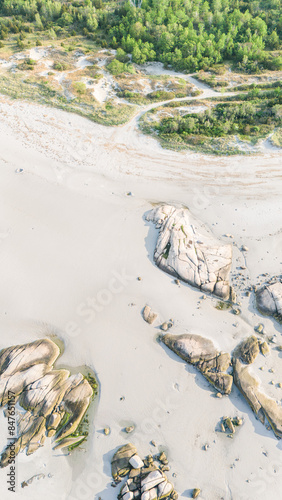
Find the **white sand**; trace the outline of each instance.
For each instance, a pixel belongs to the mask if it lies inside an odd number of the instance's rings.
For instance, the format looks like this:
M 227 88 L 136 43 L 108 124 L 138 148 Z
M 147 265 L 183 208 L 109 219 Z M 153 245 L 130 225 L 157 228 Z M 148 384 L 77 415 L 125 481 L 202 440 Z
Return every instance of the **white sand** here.
M 67 500 L 116 500 L 118 489 L 111 488 L 110 461 L 115 449 L 129 440 L 136 444 L 141 455 L 156 451 L 149 443 L 153 439 L 168 452 L 175 487 L 183 499 L 189 498 L 191 488 L 200 487 L 204 500 L 278 500 L 281 495 L 281 443 L 258 422 L 235 387 L 230 398 L 217 399 L 207 382 L 198 373 L 156 342 L 160 322 L 174 317 L 173 333 L 194 332 L 209 337 L 222 349 L 230 351 L 242 338 L 253 332 L 253 326 L 262 320 L 269 335 L 276 333 L 280 343 L 282 329 L 269 319 L 261 318 L 248 298 L 242 297 L 242 314 L 238 317 L 215 309 L 216 298 L 198 302 L 202 294 L 188 286 L 177 287 L 171 278 L 153 266 L 152 257 L 157 232 L 141 218 L 154 201 L 182 202 L 218 237 L 225 241 L 224 234 L 233 233 L 236 246 L 248 245 L 245 274 L 255 284 L 259 273 L 280 274 L 282 265 L 281 198 L 282 189 L 281 160 L 275 150 L 256 157 L 217 158 L 162 150 L 155 140 L 143 136 L 135 130 L 137 117 L 121 128 L 106 128 L 61 111 L 3 99 L 0 103 L 0 165 L 1 169 L 0 202 L 1 347 L 33 340 L 54 331 L 65 340 L 66 349 L 60 364 L 79 366 L 85 363 L 96 370 L 101 386 L 101 395 L 89 442 L 68 458 L 50 451 L 49 444 L 31 457 L 20 456 L 17 469 L 19 482 L 43 472 L 54 477 L 37 480 L 24 489 L 19 488 L 13 498 Z M 280 401 L 282 390 L 270 384 L 271 379 L 282 383 L 281 356 L 274 350 L 269 358 L 259 357 L 254 368 L 263 379 L 265 390 Z M 244 424 L 232 440 L 215 430 L 222 415 L 243 416 Z M 160 315 L 154 326 L 147 325 L 140 316 L 146 302 Z M 0 471 L 1 499 L 11 498 L 6 489 L 6 469 Z M 233 270 L 246 261 L 235 245 Z M 126 437 L 121 429 L 133 422 L 136 426 L 135 434 Z M 3 447 L 6 439 L 6 422 L 1 419 L 1 443 Z M 100 310 L 94 314 L 90 303 L 100 301 Z M 105 426 L 111 427 L 111 434 L 105 437 L 102 431 Z M 127 278 L 117 281 L 117 273 L 125 274 Z M 206 452 L 201 448 L 207 443 L 211 446 Z M 258 371 L 260 365 L 266 366 L 264 372 Z M 273 366 L 275 374 L 267 372 Z M 126 196 L 130 190 L 135 196 Z

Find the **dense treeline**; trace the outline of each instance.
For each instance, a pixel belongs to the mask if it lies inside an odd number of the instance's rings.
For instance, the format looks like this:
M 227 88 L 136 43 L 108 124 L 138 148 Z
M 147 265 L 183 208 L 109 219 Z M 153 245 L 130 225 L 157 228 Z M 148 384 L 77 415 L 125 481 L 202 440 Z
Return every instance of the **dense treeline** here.
M 231 0 L 143 0 L 141 8 L 136 8 L 129 2 L 125 3 L 121 8 L 116 10 L 110 31 L 113 45 L 121 45 L 124 50 L 132 53 L 134 62 L 141 63 L 150 60 L 157 59 L 182 71 L 192 71 L 208 68 L 225 60 L 235 60 L 238 66 L 246 70 L 255 71 L 262 67 L 273 69 L 282 69 L 282 57 L 272 57 L 267 50 L 275 50 L 279 49 L 282 36 L 282 9 L 280 0 L 255 0 L 251 1 Z
M 64 3 L 60 1 L 52 0 L 0 0 L 1 15 L 6 16 L 16 16 L 20 22 L 22 18 L 26 21 L 34 23 L 38 29 L 51 28 L 55 25 L 63 27 L 70 27 L 76 24 L 92 32 L 96 30 L 98 26 L 97 13 L 97 8 L 103 8 L 103 2 L 99 0 L 87 0 L 83 2 L 68 2 Z M 15 22 L 15 19 L 11 22 Z
M 102 0 L 84 0 L 69 1 L 47 0 L 0 0 L 0 38 L 5 39 L 9 32 L 22 33 L 31 29 L 30 22 L 38 30 L 49 30 L 54 37 L 60 34 L 60 30 L 67 31 L 71 34 L 80 33 L 103 41 L 103 46 L 110 46 L 132 54 L 132 60 L 136 63 L 158 60 L 179 70 L 193 72 L 202 69 L 207 69 L 226 60 L 232 60 L 241 70 L 254 72 L 264 68 L 273 70 L 282 69 L 282 57 L 280 53 L 282 34 L 282 0 L 143 0 L 122 2 Z

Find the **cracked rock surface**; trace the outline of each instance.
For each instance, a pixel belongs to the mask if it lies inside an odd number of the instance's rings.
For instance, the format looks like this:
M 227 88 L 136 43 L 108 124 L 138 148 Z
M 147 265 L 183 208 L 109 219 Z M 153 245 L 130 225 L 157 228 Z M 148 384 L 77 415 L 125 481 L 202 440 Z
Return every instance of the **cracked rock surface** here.
M 180 357 L 188 363 L 194 365 L 217 390 L 224 394 L 230 394 L 232 387 L 233 377 L 225 372 L 231 364 L 231 358 L 229 353 L 224 353 L 217 351 L 212 341 L 198 335 L 189 334 L 177 335 L 165 334 L 161 340 L 167 346 Z
M 282 282 L 278 282 L 272 284 L 266 285 L 261 288 L 256 292 L 256 296 L 257 306 L 260 312 L 267 315 L 271 315 L 275 317 L 281 321 L 282 319 Z
M 60 353 L 58 346 L 52 341 L 48 339 L 43 339 L 31 343 L 7 348 L 0 351 L 0 406 L 4 407 L 5 416 L 9 416 L 12 395 L 15 410 L 17 423 L 16 435 L 14 439 L 16 455 L 25 448 L 27 455 L 34 453 L 39 447 L 43 446 L 46 437 L 54 437 L 54 445 L 56 449 L 76 444 L 82 441 L 86 437 L 77 435 L 71 436 L 77 429 L 82 420 L 93 394 L 93 389 L 81 373 L 71 375 L 67 369 L 53 370 L 53 366 Z M 0 467 L 8 465 L 11 451 L 8 445 L 0 457 Z
M 257 417 L 263 424 L 268 421 L 276 437 L 280 439 L 282 436 L 282 406 L 276 402 L 276 400 L 268 396 L 262 391 L 260 379 L 252 373 L 250 369 L 250 365 L 254 360 L 258 353 L 259 346 L 255 346 L 255 354 L 250 357 L 250 347 L 255 345 L 254 338 L 256 337 L 250 337 L 247 341 L 243 341 L 235 350 L 232 361 L 233 367 L 233 373 L 234 383 L 243 395 Z
M 190 215 L 188 209 L 184 208 L 177 208 L 171 205 L 163 205 L 150 211 L 145 220 L 152 221 L 160 230 L 154 253 L 154 259 L 158 267 L 164 271 L 200 289 L 205 292 L 210 292 L 223 299 L 228 299 L 230 295 L 230 290 L 229 277 L 232 260 L 232 245 L 223 245 L 208 234 L 201 234 L 195 226 L 190 220 Z

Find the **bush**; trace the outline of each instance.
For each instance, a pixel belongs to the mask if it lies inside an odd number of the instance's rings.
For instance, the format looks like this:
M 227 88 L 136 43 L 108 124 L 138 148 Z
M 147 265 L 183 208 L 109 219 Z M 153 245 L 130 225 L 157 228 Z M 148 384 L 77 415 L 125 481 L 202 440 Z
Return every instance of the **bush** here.
M 116 58 L 117 60 L 123 63 L 127 63 L 130 60 L 128 56 L 123 49 L 119 48 L 117 49 Z
M 68 65 L 66 63 L 62 62 L 54 62 L 53 67 L 56 71 L 64 71 L 68 69 Z
M 113 59 L 109 65 L 108 64 L 107 69 L 114 75 L 118 75 L 124 72 L 125 70 L 125 64 L 116 59 Z
M 154 100 L 171 100 L 175 98 L 175 94 L 173 92 L 163 91 L 154 91 L 150 93 L 148 93 L 146 97 L 151 99 Z
M 82 82 L 75 82 L 73 85 L 73 87 L 74 91 L 81 95 L 85 94 L 86 92 L 86 85 Z

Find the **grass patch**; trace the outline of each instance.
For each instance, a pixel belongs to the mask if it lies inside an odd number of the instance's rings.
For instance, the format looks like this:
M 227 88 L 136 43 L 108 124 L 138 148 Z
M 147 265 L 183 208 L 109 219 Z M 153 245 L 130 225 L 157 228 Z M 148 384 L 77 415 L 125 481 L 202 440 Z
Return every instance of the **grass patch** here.
M 232 304 L 230 302 L 218 301 L 216 306 L 214 307 L 218 310 L 227 310 L 231 308 L 232 306 Z
M 33 77 L 23 79 L 20 74 L 15 74 L 9 73 L 8 76 L 0 74 L 0 93 L 6 95 L 13 99 L 19 99 L 26 100 L 53 107 L 80 115 L 103 125 L 113 126 L 123 124 L 127 122 L 135 112 L 135 107 L 121 103 L 117 103 L 108 101 L 101 105 L 96 102 L 93 97 L 86 93 L 82 95 L 78 93 L 78 97 L 72 101 L 68 100 L 60 90 L 42 77 Z

